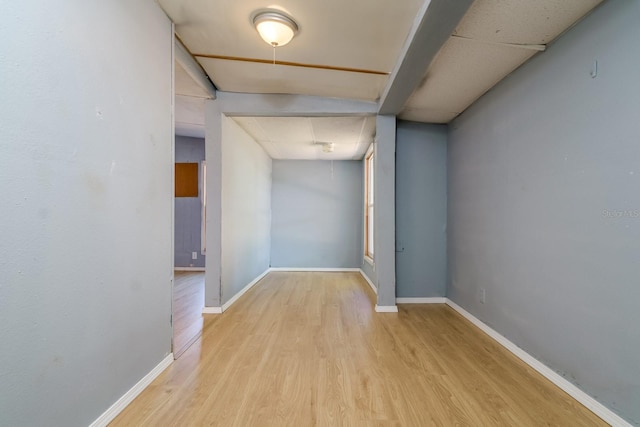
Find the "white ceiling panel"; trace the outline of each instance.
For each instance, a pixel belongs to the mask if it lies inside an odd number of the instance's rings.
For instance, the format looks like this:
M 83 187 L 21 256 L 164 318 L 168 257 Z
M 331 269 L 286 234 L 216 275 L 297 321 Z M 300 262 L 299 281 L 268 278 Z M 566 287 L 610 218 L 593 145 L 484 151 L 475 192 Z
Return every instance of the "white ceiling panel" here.
M 435 63 L 429 71 L 423 85 L 417 89 L 407 103 L 405 110 L 422 111 L 426 113 L 433 111 L 444 111 L 454 113 L 460 113 L 495 84 L 536 53 L 534 50 L 497 45 L 480 43 L 470 40 L 451 37 L 438 56 Z M 424 117 L 419 121 L 439 122 L 438 117 Z
M 178 62 L 176 60 L 175 65 L 175 94 L 180 95 L 203 98 L 210 98 L 210 96 L 201 86 L 197 84 Z
M 603 0 L 477 0 L 471 7 L 453 34 L 465 37 L 492 42 L 519 44 L 546 44 L 554 39 L 600 3 Z
M 452 112 L 429 108 L 417 108 L 409 107 L 404 109 L 398 117 L 403 120 L 441 124 L 448 123 L 460 114 L 459 112 Z
M 266 8 L 280 9 L 294 18 L 299 26 L 299 33 L 289 45 L 276 49 L 279 60 L 384 71 L 390 72 L 398 59 L 399 53 L 423 0 L 404 0 L 400 2 L 393 0 L 280 0 L 276 7 L 261 0 L 158 0 L 159 4 L 176 24 L 176 33 L 193 54 L 210 54 L 251 58 L 272 59 L 272 49 L 260 38 L 251 21 L 252 16 L 256 11 Z
M 313 128 L 316 141 L 329 141 L 337 143 L 353 143 L 358 141 L 362 138 L 368 140 L 372 140 L 375 133 L 375 118 L 349 117 L 341 117 L 337 118 L 329 117 L 319 117 L 317 118 L 312 118 Z
M 412 26 L 421 19 L 423 10 L 446 17 L 446 9 L 432 7 L 428 0 L 282 0 L 276 5 L 265 4 L 259 0 L 156 0 L 176 25 L 176 32 L 189 51 L 194 54 L 216 86 L 223 91 L 246 93 L 298 94 L 372 101 L 379 99 L 395 67 L 408 59 L 403 56 L 405 43 L 411 43 Z M 536 53 L 535 46 L 542 49 L 599 4 L 603 0 L 475 0 L 427 71 L 423 84 L 415 90 L 400 114 L 401 118 L 426 122 L 444 123 L 453 119 L 498 82 Z M 255 13 L 267 8 L 278 9 L 294 18 L 299 26 L 299 32 L 289 44 L 275 50 L 277 60 L 308 66 L 275 65 L 258 61 L 270 61 L 274 52 L 258 35 L 251 21 Z M 202 96 L 201 90 L 186 79 L 179 66 L 176 70 L 176 87 L 179 94 Z M 315 139 L 335 139 L 342 124 L 335 122 L 332 127 L 314 126 Z M 304 130 L 292 128 L 289 138 L 300 139 Z M 344 68 L 359 69 L 369 73 L 340 70 Z M 274 153 L 278 143 L 272 141 Z
M 175 125 L 175 134 L 180 136 L 184 136 L 198 138 L 205 138 L 205 129 L 203 125 L 196 125 L 187 123 L 183 123 L 177 122 Z
M 175 100 L 175 121 L 204 125 L 204 111 L 205 99 L 180 95 L 176 95 Z
M 255 117 L 232 117 L 234 121 L 244 129 L 254 140 L 259 141 L 269 141 L 268 135 L 261 126 Z
M 254 118 L 266 135 L 269 140 L 279 143 L 289 143 L 310 142 L 314 141 L 311 125 L 308 118 L 274 117 L 266 117 L 264 118 Z
M 476 0 L 440 52 L 426 74 L 422 85 L 416 89 L 401 112 L 400 117 L 409 120 L 437 123 L 448 123 L 501 80 L 537 53 L 533 45 L 546 45 L 599 4 L 602 0 Z
M 347 98 L 372 101 L 378 99 L 388 76 L 321 69 L 307 68 L 214 59 L 202 58 L 199 60 L 208 74 L 213 77 L 214 83 L 218 89 L 231 92 L 266 93 L 283 93 L 312 95 L 330 97 Z
M 270 156 L 276 159 L 350 160 L 362 158 L 374 137 L 375 129 L 375 118 L 370 117 L 232 117 L 236 122 L 265 149 Z M 323 146 L 317 142 L 333 143 L 334 152 L 328 153 L 323 152 Z
M 204 113 L 205 99 L 203 98 L 179 95 L 175 95 L 175 131 L 177 135 L 204 137 L 204 128 L 205 120 Z

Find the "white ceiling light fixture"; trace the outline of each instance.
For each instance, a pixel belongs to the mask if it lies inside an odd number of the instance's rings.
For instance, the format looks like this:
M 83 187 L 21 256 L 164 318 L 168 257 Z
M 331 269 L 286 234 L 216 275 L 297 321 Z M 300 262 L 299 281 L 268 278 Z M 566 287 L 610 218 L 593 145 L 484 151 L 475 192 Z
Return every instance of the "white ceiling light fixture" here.
M 253 23 L 256 29 L 264 41 L 275 48 L 288 44 L 298 32 L 298 25 L 293 19 L 278 11 L 268 10 L 256 14 L 253 19 Z
M 323 145 L 323 152 L 328 153 L 330 153 L 334 151 L 334 143 L 328 143 Z
M 330 153 L 334 151 L 334 148 L 335 146 L 333 142 L 326 142 L 318 141 L 314 141 L 313 144 L 322 146 L 322 151 L 325 153 Z

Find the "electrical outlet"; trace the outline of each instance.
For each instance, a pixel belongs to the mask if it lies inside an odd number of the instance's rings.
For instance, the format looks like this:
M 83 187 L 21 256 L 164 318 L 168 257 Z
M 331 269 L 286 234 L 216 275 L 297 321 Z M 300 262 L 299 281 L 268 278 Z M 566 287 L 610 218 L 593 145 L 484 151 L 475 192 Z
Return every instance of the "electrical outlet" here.
M 481 288 L 480 291 L 480 302 L 484 304 L 486 301 L 486 292 L 485 288 Z
M 197 252 L 192 252 L 192 260 L 196 260 L 197 258 Z

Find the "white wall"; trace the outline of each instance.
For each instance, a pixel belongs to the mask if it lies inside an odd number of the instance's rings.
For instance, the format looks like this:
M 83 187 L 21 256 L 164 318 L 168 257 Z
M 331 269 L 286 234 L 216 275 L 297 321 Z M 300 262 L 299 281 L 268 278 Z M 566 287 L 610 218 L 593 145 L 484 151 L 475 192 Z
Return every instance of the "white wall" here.
M 542 53 L 498 85 L 452 124 L 449 151 L 449 297 L 505 336 L 631 422 L 640 425 L 640 309 L 639 261 L 640 247 L 640 54 L 640 1 L 619 0 L 606 2 Z M 592 65 L 597 59 L 599 72 L 595 79 L 590 76 Z M 481 289 L 486 290 L 486 303 L 480 301 Z
M 353 161 L 274 160 L 272 197 L 273 215 L 272 228 L 271 267 L 326 268 L 358 268 L 362 258 L 363 232 L 363 203 L 362 161 Z
M 271 235 L 271 182 L 272 160 L 258 144 L 233 120 L 222 116 L 222 207 L 222 253 L 221 260 L 222 304 L 226 302 L 262 273 L 269 268 Z
M 172 269 L 171 232 L 173 145 L 171 106 L 172 32 L 170 21 L 153 1 L 116 0 L 103 2 L 34 0 L 26 2 L 3 2 L 0 53 L 0 192 L 1 196 L 0 221 L 0 424 L 9 426 L 87 426 L 170 353 L 171 285 Z

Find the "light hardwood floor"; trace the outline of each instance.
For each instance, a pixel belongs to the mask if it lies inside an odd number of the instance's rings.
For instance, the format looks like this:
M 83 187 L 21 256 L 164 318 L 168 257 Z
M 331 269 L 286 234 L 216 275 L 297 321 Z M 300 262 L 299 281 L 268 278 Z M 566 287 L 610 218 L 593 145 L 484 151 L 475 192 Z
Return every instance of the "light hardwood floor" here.
M 203 327 L 203 319 L 202 310 L 204 306 L 204 272 L 185 272 L 175 271 L 174 276 L 173 303 L 173 349 L 174 357 L 178 358 L 192 343 L 200 337 Z
M 374 294 L 358 273 L 273 273 L 266 277 L 222 315 L 207 316 L 202 337 L 159 377 L 113 422 L 111 426 L 352 426 L 451 426 L 455 425 L 488 426 L 506 425 L 511 426 L 594 426 L 606 424 L 566 394 L 497 344 L 446 305 L 403 305 L 398 313 L 374 313 Z

